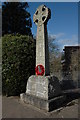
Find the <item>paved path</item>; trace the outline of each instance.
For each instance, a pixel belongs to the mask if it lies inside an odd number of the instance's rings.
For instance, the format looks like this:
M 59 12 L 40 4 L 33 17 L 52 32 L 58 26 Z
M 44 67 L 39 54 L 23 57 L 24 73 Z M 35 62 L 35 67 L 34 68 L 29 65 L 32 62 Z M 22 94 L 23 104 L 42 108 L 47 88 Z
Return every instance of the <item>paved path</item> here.
M 59 110 L 57 110 L 53 112 L 47 113 L 41 110 L 37 109 L 37 108 L 27 104 L 21 103 L 18 97 L 3 97 L 2 102 L 2 109 L 3 107 L 2 112 L 3 119 L 4 118 L 77 118 L 78 116 L 78 101 L 76 100 L 72 103 L 76 103 L 74 104 L 70 106 L 70 105 Z
M 1 120 L 2 116 L 2 96 L 0 94 L 0 120 Z

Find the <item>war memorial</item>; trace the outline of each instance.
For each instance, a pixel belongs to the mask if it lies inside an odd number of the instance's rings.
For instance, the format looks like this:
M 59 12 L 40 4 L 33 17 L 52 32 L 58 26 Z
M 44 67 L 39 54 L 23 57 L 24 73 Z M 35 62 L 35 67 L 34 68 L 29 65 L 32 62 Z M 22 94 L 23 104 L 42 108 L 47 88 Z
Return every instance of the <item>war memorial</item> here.
M 52 110 L 55 106 L 55 104 L 58 100 L 58 104 L 60 103 L 62 98 L 64 97 L 59 95 L 62 93 L 61 92 L 61 90 L 58 78 L 54 76 L 50 76 L 49 65 L 49 56 L 48 45 L 48 41 L 47 24 L 48 21 L 51 17 L 51 13 L 50 9 L 45 6 L 46 5 L 43 5 L 39 6 L 34 15 L 33 18 L 34 23 L 37 25 L 37 29 L 36 46 L 36 67 L 35 69 L 36 75 L 33 75 L 29 77 L 26 88 L 26 93 L 24 93 L 20 94 L 21 101 L 22 101 L 35 106 L 39 108 L 40 109 L 42 109 L 48 111 Z M 59 96 L 59 99 L 58 97 Z

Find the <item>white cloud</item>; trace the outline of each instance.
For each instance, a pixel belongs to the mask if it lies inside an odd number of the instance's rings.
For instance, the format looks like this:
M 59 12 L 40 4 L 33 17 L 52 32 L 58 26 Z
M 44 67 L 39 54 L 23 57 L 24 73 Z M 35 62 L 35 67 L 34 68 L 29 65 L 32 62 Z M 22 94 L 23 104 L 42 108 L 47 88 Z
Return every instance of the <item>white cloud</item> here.
M 48 40 L 55 40 L 56 38 L 56 36 L 54 35 L 50 35 L 52 34 L 48 35 Z
M 64 36 L 66 34 L 62 33 L 57 33 L 59 34 L 56 34 L 52 35 L 54 34 L 49 34 L 48 38 L 50 39 L 48 40 L 55 40 L 59 39 L 59 38 Z
M 54 40 L 55 39 L 54 43 L 56 43 L 61 51 L 63 50 L 64 46 L 75 46 L 79 45 L 78 42 L 78 35 L 72 35 L 69 37 L 67 37 L 65 33 L 59 33 L 54 35 L 52 34 L 49 35 L 49 40 Z
M 78 44 L 78 36 L 76 35 L 72 35 L 71 38 L 58 39 L 57 44 L 59 45 L 60 49 L 61 50 L 62 50 L 64 46 L 77 46 Z
M 65 39 L 67 38 L 58 40 L 58 43 L 61 44 L 65 45 L 63 44 L 68 45 L 73 45 L 78 44 L 78 36 L 74 35 L 73 34 L 71 38 L 69 38 Z
M 59 33 L 53 36 L 57 37 L 55 38 L 57 39 L 64 36 L 66 34 L 64 33 Z

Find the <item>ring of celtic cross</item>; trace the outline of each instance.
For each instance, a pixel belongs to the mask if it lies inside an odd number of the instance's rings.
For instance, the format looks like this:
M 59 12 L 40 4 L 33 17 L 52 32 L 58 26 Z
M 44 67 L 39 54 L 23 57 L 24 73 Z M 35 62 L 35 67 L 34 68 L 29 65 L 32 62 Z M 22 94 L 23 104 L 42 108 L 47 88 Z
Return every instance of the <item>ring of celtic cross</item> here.
M 41 5 L 36 11 L 33 17 L 33 20 L 36 25 L 39 26 L 43 24 L 49 20 L 51 16 L 50 9 L 45 6 L 46 5 Z

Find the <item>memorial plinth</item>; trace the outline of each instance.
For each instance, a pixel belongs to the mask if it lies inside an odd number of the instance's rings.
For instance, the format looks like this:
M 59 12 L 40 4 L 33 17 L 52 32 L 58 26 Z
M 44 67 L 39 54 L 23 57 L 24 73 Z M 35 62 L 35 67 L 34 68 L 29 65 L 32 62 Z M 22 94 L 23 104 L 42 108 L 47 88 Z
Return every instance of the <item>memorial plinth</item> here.
M 21 100 L 27 103 L 35 106 L 39 108 L 40 109 L 47 110 L 45 111 L 50 111 L 52 107 L 52 105 L 54 105 L 53 108 L 55 105 L 55 97 L 56 97 L 61 94 L 61 91 L 58 79 L 56 77 L 52 76 L 41 76 L 31 75 L 33 76 L 29 77 L 26 89 L 26 93 L 21 94 L 20 97 L 21 95 Z
M 55 102 L 58 102 L 58 104 L 61 102 L 59 97 L 58 99 L 58 97 L 61 93 L 60 85 L 58 80 L 57 77 L 52 76 L 48 76 L 50 75 L 49 66 L 49 59 L 48 42 L 47 27 L 47 23 L 51 16 L 51 14 L 50 9 L 45 6 L 46 5 L 41 5 L 36 11 L 33 17 L 34 22 L 37 26 L 37 30 L 36 47 L 36 67 L 37 69 L 35 70 L 38 70 L 37 75 L 33 75 L 29 77 L 27 84 L 26 91 L 27 92 L 20 95 L 21 100 L 25 102 L 33 105 L 41 109 L 43 109 L 47 111 L 50 111 L 52 108 L 53 105 L 54 109 L 57 103 Z M 44 67 L 44 75 L 43 75 L 42 70 Z M 39 67 L 43 66 L 42 67 L 42 68 Z M 43 76 L 41 76 L 42 74 Z M 40 74 L 41 72 L 41 75 Z

